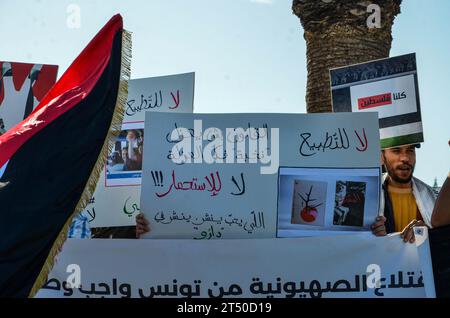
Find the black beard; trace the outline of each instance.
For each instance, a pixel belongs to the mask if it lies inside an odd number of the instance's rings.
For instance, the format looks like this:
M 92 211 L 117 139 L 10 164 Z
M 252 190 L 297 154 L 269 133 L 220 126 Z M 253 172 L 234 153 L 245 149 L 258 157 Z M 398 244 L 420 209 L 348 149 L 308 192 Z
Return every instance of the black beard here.
M 411 168 L 411 172 L 408 178 L 404 179 L 403 178 L 399 178 L 395 173 L 394 169 L 392 169 L 389 165 L 385 164 L 386 169 L 390 178 L 394 181 L 401 184 L 407 184 L 411 182 L 413 176 L 414 168 L 415 168 L 414 166 L 410 166 Z

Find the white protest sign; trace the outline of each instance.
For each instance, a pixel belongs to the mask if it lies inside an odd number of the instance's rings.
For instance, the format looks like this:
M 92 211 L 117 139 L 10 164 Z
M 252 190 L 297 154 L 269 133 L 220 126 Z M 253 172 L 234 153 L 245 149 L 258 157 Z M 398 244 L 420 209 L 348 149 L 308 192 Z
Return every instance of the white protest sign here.
M 437 268 L 433 268 L 432 261 L 433 260 L 431 252 L 429 235 L 428 232 L 428 228 L 425 226 L 421 227 L 419 226 L 413 227 L 415 239 L 415 243 L 418 248 L 418 255 L 423 278 L 426 282 L 425 287 L 425 292 L 428 297 L 435 298 L 436 296 L 435 281 L 433 271 Z
M 245 240 L 219 240 L 207 241 L 185 240 L 93 240 L 68 239 L 45 285 L 36 297 L 128 297 L 145 298 L 178 297 L 229 298 L 233 297 L 260 298 L 308 298 L 349 297 L 380 298 L 403 297 L 408 298 L 427 297 L 426 288 L 433 289 L 432 277 L 422 275 L 422 271 L 429 272 L 431 268 L 422 268 L 419 259 L 419 249 L 428 247 L 428 239 L 418 247 L 414 244 L 404 243 L 397 235 L 390 237 L 375 237 L 371 233 L 347 236 Z M 79 277 L 74 277 L 74 264 L 78 265 Z M 72 290 L 70 283 L 76 283 L 78 279 L 81 284 Z
M 416 60 L 415 53 L 400 56 L 372 61 L 330 70 L 333 107 L 333 112 L 378 112 L 380 129 L 381 149 L 423 142 L 423 131 L 421 117 Z
M 143 212 L 151 224 L 151 231 L 144 237 L 209 239 L 216 238 L 264 238 L 277 236 L 277 210 L 278 214 L 278 236 L 299 235 L 299 230 L 367 230 L 378 212 L 379 184 L 379 144 L 378 119 L 375 113 L 307 114 L 178 114 L 146 113 L 146 128 L 153 137 L 145 140 L 141 204 Z M 342 199 L 335 205 L 335 198 L 339 195 Z M 301 196 L 308 202 L 297 202 Z M 338 210 L 345 210 L 340 216 Z
M 417 112 L 415 80 L 414 75 L 410 74 L 404 76 L 386 79 L 381 81 L 371 82 L 366 84 L 356 85 L 350 87 L 352 107 L 352 111 L 355 112 L 359 111 L 363 112 L 378 111 L 380 119 Z M 393 90 L 397 91 L 401 93 L 394 93 L 391 101 L 391 95 L 387 96 L 386 100 L 383 103 L 382 98 L 386 92 L 389 92 Z M 380 96 L 381 98 L 376 99 L 368 97 L 367 99 L 368 91 L 375 96 Z M 378 107 L 374 104 L 379 104 L 385 104 Z
M 142 153 L 144 137 L 144 126 L 145 112 L 168 112 L 177 113 L 181 112 L 192 113 L 193 109 L 194 89 L 194 73 L 182 74 L 150 78 L 134 79 L 129 81 L 128 96 L 121 132 L 115 141 L 105 168 L 101 174 L 94 194 L 90 204 L 86 207 L 86 211 L 90 216 L 90 227 L 98 227 L 135 225 L 134 217 L 139 211 L 140 192 L 142 164 Z M 151 134 L 145 133 L 145 138 L 149 138 Z

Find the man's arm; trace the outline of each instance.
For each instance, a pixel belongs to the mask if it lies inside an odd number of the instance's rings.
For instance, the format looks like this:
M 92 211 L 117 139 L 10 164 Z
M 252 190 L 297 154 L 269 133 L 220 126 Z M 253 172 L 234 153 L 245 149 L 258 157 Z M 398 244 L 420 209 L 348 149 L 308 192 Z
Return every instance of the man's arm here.
M 433 227 L 439 227 L 444 226 L 450 224 L 450 174 L 449 174 L 441 189 L 441 190 L 435 204 L 431 219 L 431 223 Z

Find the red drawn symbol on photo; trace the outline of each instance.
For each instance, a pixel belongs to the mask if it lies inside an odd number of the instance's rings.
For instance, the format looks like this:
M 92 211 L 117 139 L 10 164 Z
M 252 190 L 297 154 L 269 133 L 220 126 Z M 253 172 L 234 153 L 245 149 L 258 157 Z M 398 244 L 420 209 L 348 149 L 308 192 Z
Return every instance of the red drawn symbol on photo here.
M 314 222 L 316 219 L 318 215 L 317 209 L 316 208 L 308 207 L 304 207 L 301 211 L 300 215 L 303 221 L 304 220 L 306 222 Z
M 309 202 L 314 201 L 317 199 L 312 199 L 310 198 L 313 186 L 311 186 L 309 191 L 306 195 L 306 200 L 299 192 L 298 194 L 303 201 L 305 206 L 304 207 L 300 212 L 300 216 L 303 221 L 310 223 L 315 221 L 318 216 L 318 214 L 317 207 L 318 207 L 323 204 L 324 203 L 322 203 L 315 205 L 309 205 Z

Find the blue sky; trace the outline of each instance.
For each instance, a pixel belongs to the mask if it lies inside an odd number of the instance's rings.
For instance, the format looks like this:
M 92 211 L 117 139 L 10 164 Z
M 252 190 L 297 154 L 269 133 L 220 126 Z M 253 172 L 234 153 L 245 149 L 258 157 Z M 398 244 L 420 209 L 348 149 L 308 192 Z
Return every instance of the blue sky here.
M 291 0 L 130 0 L 85 0 L 81 1 L 49 0 L 0 0 L 0 40 L 0 60 L 24 62 L 58 64 L 60 76 L 96 33 L 113 14 L 121 13 L 124 19 L 125 28 L 133 32 L 133 47 L 132 78 L 139 78 L 195 71 L 196 75 L 195 98 L 195 112 L 219 113 L 252 112 L 305 113 L 306 57 L 303 30 L 297 17 L 291 13 Z M 401 14 L 396 18 L 393 29 L 393 42 L 391 57 L 416 51 L 425 142 L 418 151 L 415 175 L 431 185 L 436 176 L 440 185 L 445 178 L 450 168 L 450 149 L 447 143 L 450 138 L 450 103 L 447 97 L 450 91 L 450 42 L 447 37 L 450 27 L 450 0 L 404 0 Z M 69 28 L 66 23 L 69 16 L 67 9 L 71 3 L 80 7 L 80 28 Z

